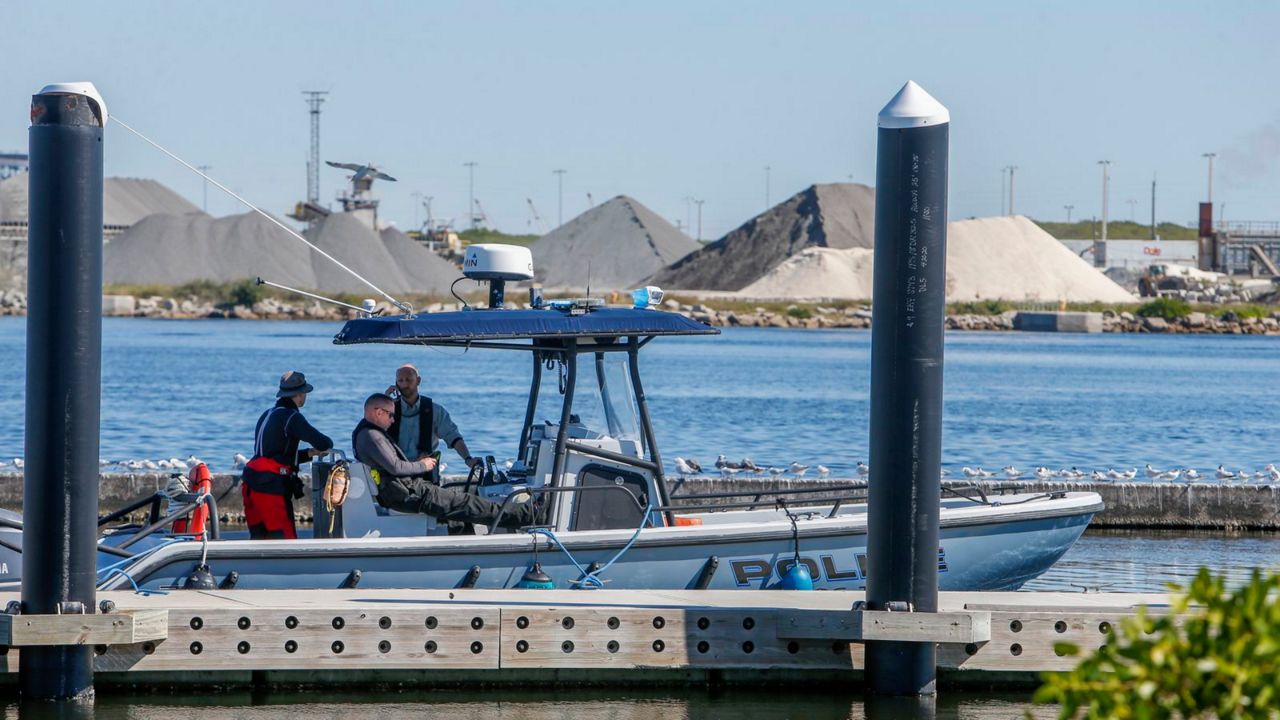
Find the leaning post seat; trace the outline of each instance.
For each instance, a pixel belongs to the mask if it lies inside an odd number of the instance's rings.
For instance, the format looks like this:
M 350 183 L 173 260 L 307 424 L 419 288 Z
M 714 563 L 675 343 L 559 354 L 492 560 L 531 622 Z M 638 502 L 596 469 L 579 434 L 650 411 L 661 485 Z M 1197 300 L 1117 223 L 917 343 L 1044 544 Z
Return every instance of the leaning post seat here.
M 422 513 L 406 513 L 385 508 L 376 499 L 377 488 L 366 464 L 354 461 L 350 463 L 351 482 L 348 497 L 342 507 L 344 537 L 410 537 L 444 533 L 447 528 L 439 528 L 435 518 Z

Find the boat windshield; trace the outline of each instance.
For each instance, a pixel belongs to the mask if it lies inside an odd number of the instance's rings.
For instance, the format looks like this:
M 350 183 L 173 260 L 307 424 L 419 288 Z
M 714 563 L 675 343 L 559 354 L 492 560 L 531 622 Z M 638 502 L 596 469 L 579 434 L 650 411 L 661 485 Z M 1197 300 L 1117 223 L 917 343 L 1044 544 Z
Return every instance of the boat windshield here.
M 580 424 L 593 436 L 606 436 L 621 440 L 640 440 L 639 419 L 625 353 L 587 353 L 578 356 L 578 374 L 574 392 L 572 413 Z M 560 392 L 562 370 L 557 367 L 551 367 L 543 370 L 535 421 L 557 423 L 560 417 L 563 396 Z

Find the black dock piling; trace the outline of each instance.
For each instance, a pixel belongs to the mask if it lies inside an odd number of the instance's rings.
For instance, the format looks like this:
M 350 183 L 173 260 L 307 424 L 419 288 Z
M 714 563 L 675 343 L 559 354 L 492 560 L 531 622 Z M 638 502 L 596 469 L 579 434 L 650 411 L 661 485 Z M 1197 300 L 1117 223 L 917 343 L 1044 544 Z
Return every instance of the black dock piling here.
M 949 112 L 914 82 L 908 82 L 879 114 L 876 191 L 872 341 L 867 605 L 869 610 L 909 609 L 916 612 L 937 612 L 941 444 Z M 870 693 L 890 695 L 926 695 L 935 693 L 936 655 L 934 642 L 875 641 L 866 643 L 866 686 Z
M 103 143 L 106 108 L 90 83 L 49 85 L 32 97 L 30 134 L 28 292 L 22 610 L 25 614 L 51 615 L 95 612 L 100 410 L 103 220 Z M 20 689 L 25 700 L 73 700 L 93 697 L 93 646 L 24 646 L 19 656 Z

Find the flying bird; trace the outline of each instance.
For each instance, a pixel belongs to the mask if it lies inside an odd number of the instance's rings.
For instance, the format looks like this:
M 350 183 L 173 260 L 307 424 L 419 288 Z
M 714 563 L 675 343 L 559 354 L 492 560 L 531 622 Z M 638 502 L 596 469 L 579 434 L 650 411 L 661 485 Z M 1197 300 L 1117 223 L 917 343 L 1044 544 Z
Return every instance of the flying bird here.
M 350 179 L 354 182 L 366 177 L 390 181 L 396 181 L 396 178 L 384 173 L 371 164 L 340 163 L 331 161 L 326 161 L 327 165 L 337 168 L 350 170 L 355 173 Z

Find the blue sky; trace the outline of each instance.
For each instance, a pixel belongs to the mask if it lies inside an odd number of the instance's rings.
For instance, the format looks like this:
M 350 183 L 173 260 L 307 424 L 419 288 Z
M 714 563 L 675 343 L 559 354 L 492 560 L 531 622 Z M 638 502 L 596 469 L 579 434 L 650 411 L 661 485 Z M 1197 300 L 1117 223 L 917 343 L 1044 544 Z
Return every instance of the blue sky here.
M 401 181 L 379 185 L 384 217 L 407 229 L 416 220 L 414 192 L 432 196 L 437 217 L 466 217 L 468 161 L 476 161 L 475 192 L 495 226 L 511 232 L 531 231 L 526 197 L 552 226 L 558 213 L 555 169 L 564 168 L 564 219 L 617 194 L 629 194 L 673 221 L 688 218 L 687 196 L 703 199 L 703 238 L 716 238 L 765 208 L 765 165 L 774 203 L 814 182 L 874 182 L 875 113 L 908 78 L 916 80 L 951 109 L 952 121 L 950 213 L 953 219 L 1001 212 L 1001 167 L 1017 164 L 1016 210 L 1040 219 L 1100 214 L 1100 158 L 1112 160 L 1111 217 L 1148 219 L 1152 174 L 1159 175 L 1158 217 L 1187 223 L 1206 194 L 1205 152 L 1216 152 L 1214 198 L 1228 219 L 1280 220 L 1280 59 L 1273 46 L 1280 4 L 1265 2 L 862 3 L 666 2 L 347 2 L 0 2 L 0 24 L 11 39 L 0 81 L 0 149 L 25 149 L 29 96 L 48 81 L 93 80 L 118 116 L 271 211 L 282 213 L 305 195 L 308 118 L 300 90 L 330 90 L 322 118 L 322 159 L 376 162 Z M 200 205 L 201 180 L 117 127 L 108 135 L 107 173 L 160 179 Z M 326 167 L 321 174 L 322 197 L 331 199 L 345 176 Z M 211 189 L 209 208 L 214 215 L 236 212 L 235 202 Z

